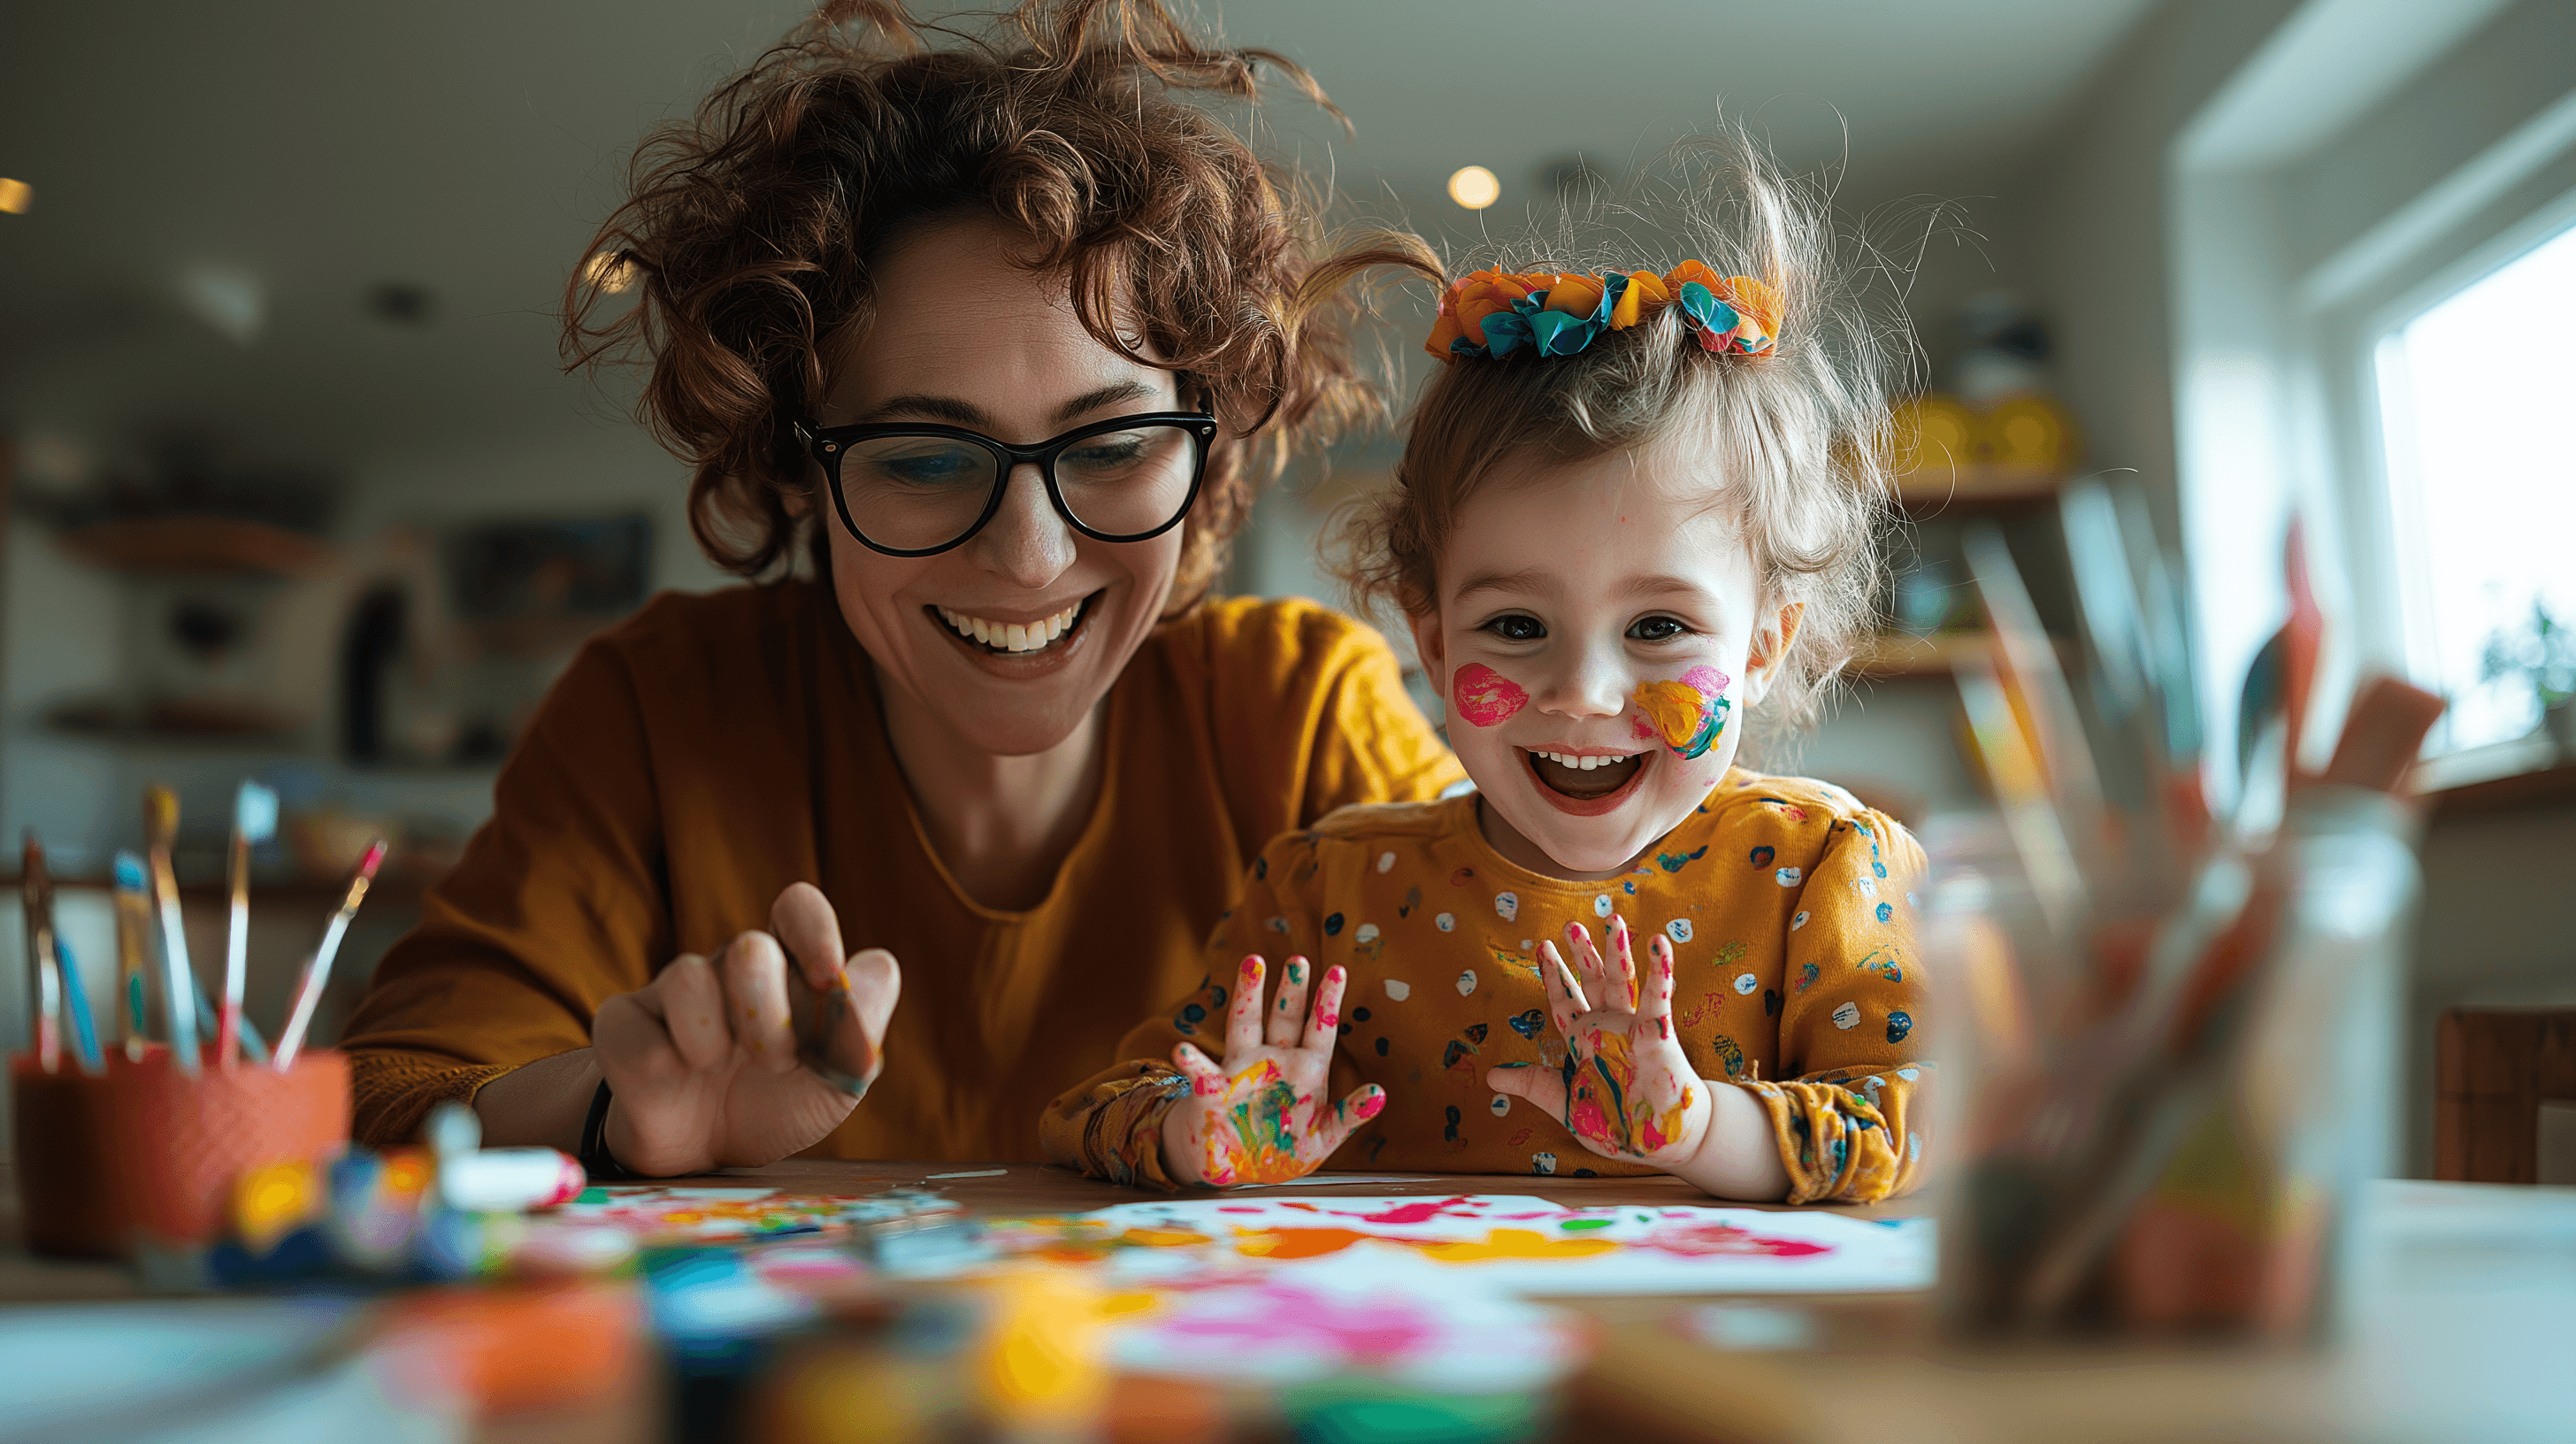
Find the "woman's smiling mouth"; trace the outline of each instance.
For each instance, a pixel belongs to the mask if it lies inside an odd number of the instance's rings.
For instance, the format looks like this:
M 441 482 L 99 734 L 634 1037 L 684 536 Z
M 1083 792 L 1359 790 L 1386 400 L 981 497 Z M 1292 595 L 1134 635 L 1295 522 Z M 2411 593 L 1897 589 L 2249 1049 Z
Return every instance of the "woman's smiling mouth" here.
M 1082 621 L 1099 595 L 1095 592 L 1048 616 L 1025 622 L 1007 622 L 987 619 L 939 605 L 929 608 L 939 623 L 956 639 L 990 655 L 1026 656 L 1068 643 L 1079 631 Z

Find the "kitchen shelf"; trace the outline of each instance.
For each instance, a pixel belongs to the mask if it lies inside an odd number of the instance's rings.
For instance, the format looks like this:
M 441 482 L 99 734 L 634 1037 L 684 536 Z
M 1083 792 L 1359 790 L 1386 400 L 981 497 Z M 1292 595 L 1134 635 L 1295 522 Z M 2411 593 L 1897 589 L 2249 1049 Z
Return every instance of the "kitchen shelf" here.
M 243 574 L 288 577 L 309 576 L 327 569 L 335 556 L 330 546 L 316 538 L 263 522 L 217 518 L 187 517 L 101 523 L 64 533 L 59 540 L 72 554 L 94 565 L 122 572 L 169 574 Z

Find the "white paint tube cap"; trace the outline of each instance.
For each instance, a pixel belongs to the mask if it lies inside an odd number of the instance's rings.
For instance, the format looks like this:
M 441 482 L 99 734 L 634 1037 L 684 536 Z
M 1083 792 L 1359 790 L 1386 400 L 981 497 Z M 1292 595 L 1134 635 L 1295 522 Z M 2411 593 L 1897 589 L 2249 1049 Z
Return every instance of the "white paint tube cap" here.
M 438 1185 L 443 1202 L 451 1209 L 473 1212 L 512 1212 L 556 1206 L 574 1199 L 586 1185 L 586 1174 L 577 1160 L 558 1150 L 542 1146 L 493 1149 L 448 1154 L 438 1161 Z

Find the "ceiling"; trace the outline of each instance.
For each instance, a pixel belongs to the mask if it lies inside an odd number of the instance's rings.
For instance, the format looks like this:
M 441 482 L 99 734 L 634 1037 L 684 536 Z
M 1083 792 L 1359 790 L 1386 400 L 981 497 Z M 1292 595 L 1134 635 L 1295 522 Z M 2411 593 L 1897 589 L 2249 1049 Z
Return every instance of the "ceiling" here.
M 557 371 L 550 309 L 637 139 L 783 30 L 801 7 L 771 0 L 444 0 L 432 6 L 273 0 L 251 6 L 151 4 L 18 6 L 0 26 L 0 173 L 33 185 L 29 212 L 0 216 L 0 426 L 30 445 L 32 481 L 175 434 L 202 436 L 242 462 L 359 470 L 393 456 L 471 452 L 622 423 L 619 401 Z M 1996 194 L 2149 0 L 1765 0 L 1605 0 L 1575 8 L 1527 0 L 1237 0 L 1209 9 L 1234 43 L 1274 46 L 1309 65 L 1358 127 L 1355 140 L 1292 104 L 1270 110 L 1276 143 L 1376 215 L 1455 235 L 1544 199 L 1550 164 L 1575 153 L 1612 176 L 1723 105 L 1757 125 L 1792 166 L 1845 164 L 1844 198 Z M 1502 204 L 1477 218 L 1444 199 L 1442 180 L 1468 162 L 1502 176 Z M 387 322 L 367 302 L 387 282 L 426 288 L 432 309 L 419 324 Z

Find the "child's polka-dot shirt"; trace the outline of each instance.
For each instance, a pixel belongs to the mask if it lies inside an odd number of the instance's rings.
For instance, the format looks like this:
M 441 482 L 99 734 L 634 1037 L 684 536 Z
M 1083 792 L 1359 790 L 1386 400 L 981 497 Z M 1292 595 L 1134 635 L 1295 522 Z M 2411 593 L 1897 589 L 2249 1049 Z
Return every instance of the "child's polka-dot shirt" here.
M 1919 1177 L 1923 981 L 1912 946 L 1922 866 L 1920 848 L 1898 824 L 1826 783 L 1734 770 L 1633 872 L 1606 882 L 1570 882 L 1534 874 L 1505 860 L 1481 837 L 1473 795 L 1432 803 L 1348 807 L 1269 844 L 1207 946 L 1207 979 L 1194 994 L 1126 1035 L 1124 1063 L 1056 1099 L 1041 1126 L 1051 1157 L 1099 1176 L 1169 1184 L 1158 1159 L 1161 1120 L 1181 1090 L 1166 1059 L 1184 1037 L 1221 1060 L 1229 991 L 1245 953 L 1345 966 L 1349 975 L 1330 1097 L 1371 1081 L 1387 1090 L 1387 1106 L 1327 1163 L 1327 1168 L 1633 1175 L 1653 1170 L 1596 1156 L 1536 1107 L 1485 1087 L 1485 1069 L 1509 1061 L 1560 1067 L 1565 1043 L 1550 1026 L 1535 947 L 1578 919 L 1599 934 L 1615 912 L 1640 936 L 1660 930 L 1676 951 L 1675 1027 L 1702 1077 L 1745 1084 L 1768 1108 L 1796 1201 L 1868 1201 L 1908 1190 Z

